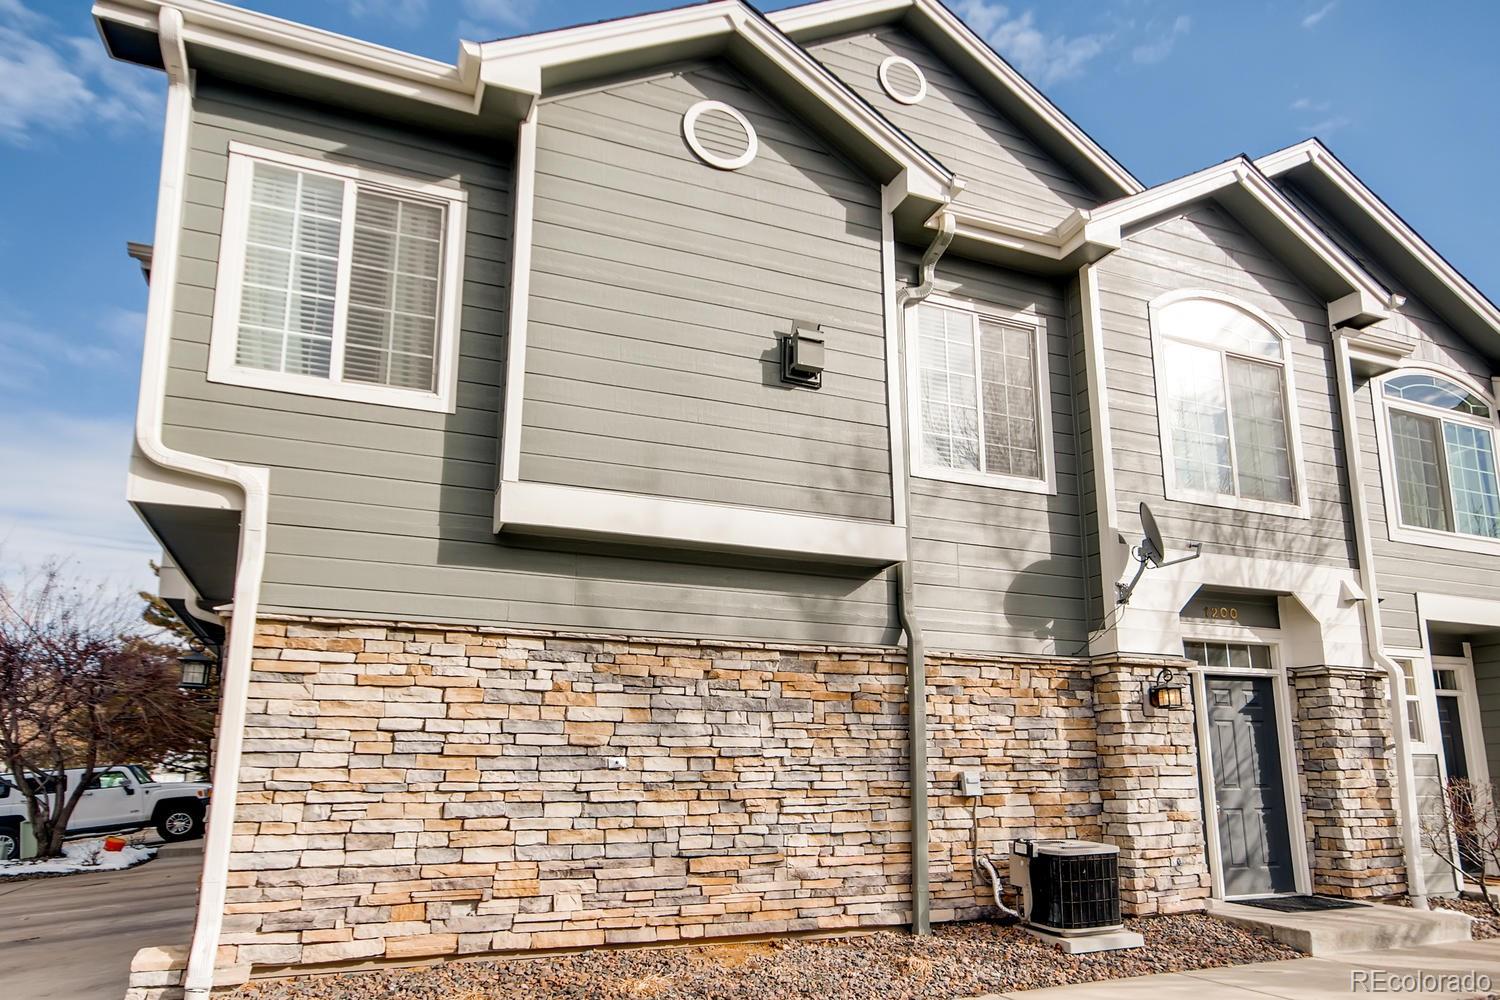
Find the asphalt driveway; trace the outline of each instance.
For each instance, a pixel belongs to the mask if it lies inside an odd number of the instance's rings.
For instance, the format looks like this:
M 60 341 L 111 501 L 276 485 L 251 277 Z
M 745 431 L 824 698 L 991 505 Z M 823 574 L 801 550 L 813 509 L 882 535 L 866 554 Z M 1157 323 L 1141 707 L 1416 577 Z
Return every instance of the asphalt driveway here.
M 0 993 L 7 1000 L 121 1000 L 126 990 L 130 960 L 140 947 L 187 943 L 190 937 L 202 860 L 202 840 L 163 846 L 155 860 L 122 872 L 34 880 L 12 885 L 0 884 Z

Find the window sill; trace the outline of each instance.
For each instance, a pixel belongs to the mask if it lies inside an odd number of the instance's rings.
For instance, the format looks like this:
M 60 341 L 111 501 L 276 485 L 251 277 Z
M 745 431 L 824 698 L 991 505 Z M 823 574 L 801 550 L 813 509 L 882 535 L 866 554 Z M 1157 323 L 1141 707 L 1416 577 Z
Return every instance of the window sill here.
M 1400 525 L 1395 520 L 1387 520 L 1387 535 L 1392 542 L 1459 551 L 1500 555 L 1500 539 Z
M 1165 490 L 1167 500 L 1238 511 L 1271 515 L 1306 520 L 1311 518 L 1306 503 L 1292 504 L 1251 499 L 1230 495 L 1201 493 L 1173 488 Z
M 207 378 L 210 382 L 264 390 L 432 412 L 453 413 L 455 408 L 453 399 L 443 394 L 375 385 L 369 385 L 230 366 L 211 366 Z
M 913 478 L 954 483 L 1044 495 L 1056 495 L 1056 486 L 1054 481 L 1013 477 L 951 469 L 918 467 L 912 471 Z

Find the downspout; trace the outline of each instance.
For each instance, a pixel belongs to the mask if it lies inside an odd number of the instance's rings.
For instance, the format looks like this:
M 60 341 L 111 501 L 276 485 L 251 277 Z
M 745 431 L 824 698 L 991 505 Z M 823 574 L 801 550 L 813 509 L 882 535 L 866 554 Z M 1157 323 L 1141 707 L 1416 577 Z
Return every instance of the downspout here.
M 154 243 L 153 272 L 148 301 L 140 393 L 135 432 L 136 446 L 145 459 L 161 468 L 233 487 L 243 494 L 233 601 L 233 618 L 223 655 L 220 716 L 213 770 L 215 785 L 210 803 L 196 919 L 184 983 L 187 1000 L 206 1000 L 212 987 L 224 907 L 252 655 L 265 548 L 268 487 L 268 470 L 225 462 L 171 448 L 164 443 L 163 421 L 192 113 L 192 77 L 187 63 L 181 10 L 164 6 L 158 14 L 158 31 L 168 88 Z
M 1388 678 L 1393 732 L 1396 749 L 1397 796 L 1409 895 L 1414 909 L 1428 909 L 1425 872 L 1422 867 L 1418 834 L 1419 813 L 1412 770 L 1406 699 L 1400 695 L 1404 688 L 1404 676 L 1399 665 L 1384 652 L 1382 625 L 1379 613 L 1379 594 L 1366 508 L 1365 484 L 1352 381 L 1352 371 L 1347 341 L 1335 331 L 1334 343 L 1342 427 L 1345 443 L 1361 586 L 1366 594 L 1362 605 L 1373 658 L 1385 669 Z
M 927 775 L 926 694 L 927 679 L 924 636 L 915 605 L 913 571 L 913 528 L 910 510 L 911 440 L 906 434 L 903 449 L 906 558 L 898 565 L 898 613 L 907 644 L 908 674 L 909 778 L 911 789 L 912 931 L 919 935 L 930 935 L 929 837 Z M 906 365 L 908 339 L 906 335 L 906 306 L 926 299 L 933 290 L 937 263 L 953 240 L 956 222 L 952 213 L 941 211 L 938 218 L 938 231 L 922 259 L 916 285 L 899 288 L 894 298 L 901 352 L 901 411 L 898 417 L 904 427 L 909 427 L 910 401 Z

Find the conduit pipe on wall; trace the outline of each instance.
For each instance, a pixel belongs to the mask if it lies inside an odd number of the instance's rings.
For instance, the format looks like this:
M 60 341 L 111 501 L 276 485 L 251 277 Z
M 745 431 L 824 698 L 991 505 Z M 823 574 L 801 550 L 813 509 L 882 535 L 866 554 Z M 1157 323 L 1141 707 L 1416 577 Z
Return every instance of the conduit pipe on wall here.
M 164 405 L 175 297 L 192 110 L 193 84 L 183 39 L 183 14 L 176 8 L 163 6 L 158 15 L 159 42 L 168 79 L 168 91 L 154 240 L 153 271 L 148 300 L 141 384 L 135 431 L 136 447 L 146 460 L 163 469 L 230 487 L 243 495 L 233 598 L 233 617 L 223 654 L 220 715 L 213 766 L 214 792 L 210 802 L 197 912 L 184 986 L 187 1000 L 206 1000 L 212 987 L 224 907 L 255 628 L 264 559 L 269 474 L 267 469 L 225 462 L 168 447 L 163 436 Z
M 907 643 L 908 673 L 909 779 L 911 788 L 912 930 L 916 935 L 930 934 L 930 899 L 928 865 L 929 835 L 927 783 L 926 690 L 925 640 L 915 606 L 912 556 L 913 534 L 909 485 L 912 472 L 910 435 L 905 435 L 902 460 L 905 465 L 906 557 L 898 566 L 898 612 Z M 957 220 L 945 210 L 939 214 L 937 234 L 922 258 L 917 285 L 901 287 L 896 293 L 895 304 L 901 344 L 902 373 L 906 371 L 905 363 L 910 342 L 906 332 L 906 306 L 926 299 L 933 290 L 937 263 L 953 240 Z M 897 417 L 908 428 L 910 407 L 908 379 L 902 374 L 901 412 Z
M 1347 341 L 1336 330 L 1333 335 L 1342 427 L 1345 443 L 1360 579 L 1365 596 L 1362 604 L 1372 657 L 1385 669 L 1388 679 L 1393 733 L 1396 751 L 1397 798 L 1409 895 L 1415 908 L 1428 909 L 1425 872 L 1422 867 L 1418 834 L 1419 812 L 1412 769 L 1406 699 L 1400 696 L 1404 686 L 1404 675 L 1399 665 L 1384 652 L 1382 625 L 1379 612 L 1379 593 L 1367 516 L 1362 457 L 1355 406 L 1351 364 Z

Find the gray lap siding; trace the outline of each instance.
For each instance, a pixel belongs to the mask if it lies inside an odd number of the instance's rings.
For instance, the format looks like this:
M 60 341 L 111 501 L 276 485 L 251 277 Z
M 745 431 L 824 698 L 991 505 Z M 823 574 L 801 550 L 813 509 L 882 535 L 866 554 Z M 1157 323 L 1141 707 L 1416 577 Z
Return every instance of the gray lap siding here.
M 521 465 L 523 480 L 890 522 L 892 512 L 880 267 L 880 193 L 878 187 L 730 68 L 708 64 L 545 100 L 538 111 L 537 165 Z M 740 170 L 721 171 L 699 161 L 682 136 L 683 115 L 701 100 L 721 100 L 745 114 L 759 137 L 757 156 Z M 817 322 L 827 338 L 828 361 L 821 390 L 783 386 L 775 359 L 778 336 L 800 319 Z
M 882 644 L 897 640 L 890 581 L 885 574 L 807 571 L 694 557 L 612 552 L 500 542 L 491 531 L 510 274 L 511 151 L 501 142 L 480 148 L 243 90 L 229 91 L 204 77 L 195 103 L 183 247 L 166 403 L 166 438 L 172 446 L 270 469 L 271 495 L 263 611 L 387 619 Z M 470 196 L 456 412 L 441 414 L 210 383 L 206 373 L 229 140 L 459 184 Z M 888 465 L 882 417 L 855 423 L 846 443 L 835 434 L 806 439 L 804 459 L 844 458 L 850 481 L 862 485 Z M 614 415 L 632 431 L 648 426 L 650 416 Z M 722 434 L 753 454 L 751 432 Z M 639 389 L 598 390 L 603 399 Z M 763 411 L 768 432 L 778 414 Z M 742 410 L 732 401 L 710 405 Z

